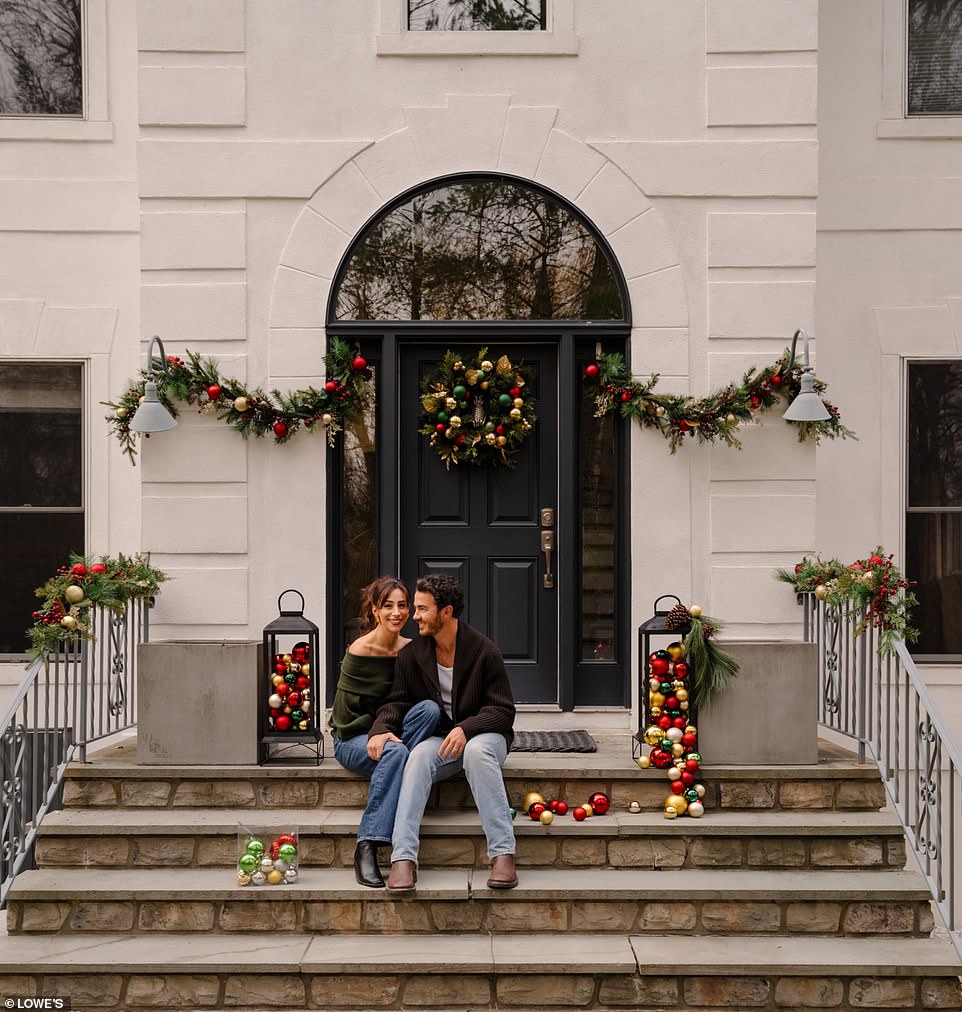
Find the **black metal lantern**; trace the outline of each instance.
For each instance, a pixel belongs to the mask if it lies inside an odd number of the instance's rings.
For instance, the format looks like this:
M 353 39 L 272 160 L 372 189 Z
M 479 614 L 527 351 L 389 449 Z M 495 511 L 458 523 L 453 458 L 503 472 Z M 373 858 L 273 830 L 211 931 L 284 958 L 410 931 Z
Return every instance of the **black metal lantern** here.
M 684 653 L 683 639 L 691 629 L 688 611 L 676 595 L 664 595 L 655 600 L 653 616 L 640 625 L 638 631 L 638 669 L 639 729 L 632 739 L 632 755 L 636 760 L 647 753 L 645 745 L 657 750 L 671 727 L 682 728 L 694 722 L 695 714 L 689 696 L 694 677 L 694 671 Z M 674 601 L 673 606 L 660 611 L 659 605 L 666 600 Z M 663 734 L 656 736 L 648 728 L 658 728 Z
M 263 764 L 281 753 L 294 753 L 289 758 L 305 760 L 313 758 L 318 766 L 324 755 L 323 733 L 318 724 L 317 665 L 320 655 L 318 626 L 304 617 L 304 597 L 298 590 L 288 589 L 278 597 L 279 616 L 264 628 L 262 670 L 259 687 L 259 763 Z M 301 606 L 299 610 L 285 610 L 280 603 L 289 592 L 300 596 Z

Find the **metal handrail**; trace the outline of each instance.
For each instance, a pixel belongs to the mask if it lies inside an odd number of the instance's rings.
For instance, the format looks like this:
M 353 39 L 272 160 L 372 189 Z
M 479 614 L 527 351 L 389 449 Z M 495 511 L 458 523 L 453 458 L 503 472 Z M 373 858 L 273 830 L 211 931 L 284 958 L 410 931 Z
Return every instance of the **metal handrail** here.
M 797 595 L 803 611 L 803 637 L 818 646 L 819 700 L 819 724 L 856 742 L 859 761 L 871 760 L 878 769 L 886 791 L 957 951 L 962 958 L 962 879 L 962 839 L 962 819 L 956 814 L 962 797 L 962 751 L 954 739 L 903 640 L 895 641 L 893 653 L 879 652 L 875 630 L 870 627 L 860 636 L 853 635 L 859 616 L 847 614 L 807 593 Z
M 116 613 L 99 606 L 90 608 L 89 620 L 93 639 L 64 644 L 45 658 L 37 659 L 29 666 L 0 723 L 0 768 L 0 909 L 5 906 L 9 889 L 17 873 L 33 866 L 33 852 L 39 827 L 45 815 L 60 808 L 66 768 L 71 761 L 86 761 L 86 745 L 136 725 L 136 645 L 149 639 L 149 602 L 142 600 L 128 602 L 123 611 Z

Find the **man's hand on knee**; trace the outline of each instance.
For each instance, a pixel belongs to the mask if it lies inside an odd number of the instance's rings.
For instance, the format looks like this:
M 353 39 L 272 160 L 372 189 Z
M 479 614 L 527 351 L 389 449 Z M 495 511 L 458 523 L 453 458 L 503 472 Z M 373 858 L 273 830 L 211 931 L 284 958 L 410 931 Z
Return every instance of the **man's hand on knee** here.
M 392 741 L 401 743 L 401 739 L 389 731 L 382 734 L 369 737 L 367 747 L 367 751 L 370 758 L 376 762 L 380 759 L 387 742 Z
M 465 746 L 467 741 L 465 734 L 460 726 L 455 726 L 448 734 L 440 746 L 438 753 L 441 758 L 446 760 L 459 758 L 463 755 Z

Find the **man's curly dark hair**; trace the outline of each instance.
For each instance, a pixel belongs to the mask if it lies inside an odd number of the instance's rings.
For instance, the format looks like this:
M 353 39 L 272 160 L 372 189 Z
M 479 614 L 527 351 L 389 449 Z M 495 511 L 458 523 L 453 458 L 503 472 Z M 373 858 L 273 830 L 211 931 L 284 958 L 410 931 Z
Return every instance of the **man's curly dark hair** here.
M 464 593 L 461 584 L 450 575 L 435 573 L 417 579 L 416 591 L 430 594 L 434 599 L 439 611 L 448 605 L 452 605 L 452 616 L 457 619 L 462 613 L 464 605 Z

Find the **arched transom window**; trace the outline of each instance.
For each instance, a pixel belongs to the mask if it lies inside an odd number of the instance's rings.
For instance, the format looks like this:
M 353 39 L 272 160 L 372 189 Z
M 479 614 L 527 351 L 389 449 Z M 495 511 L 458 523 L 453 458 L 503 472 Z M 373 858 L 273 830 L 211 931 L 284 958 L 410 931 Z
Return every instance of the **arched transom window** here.
M 478 177 L 443 182 L 408 197 L 379 216 L 358 238 L 343 266 L 334 304 L 335 320 L 624 320 L 623 298 L 609 254 L 587 223 L 559 199 L 535 187 L 501 177 Z

